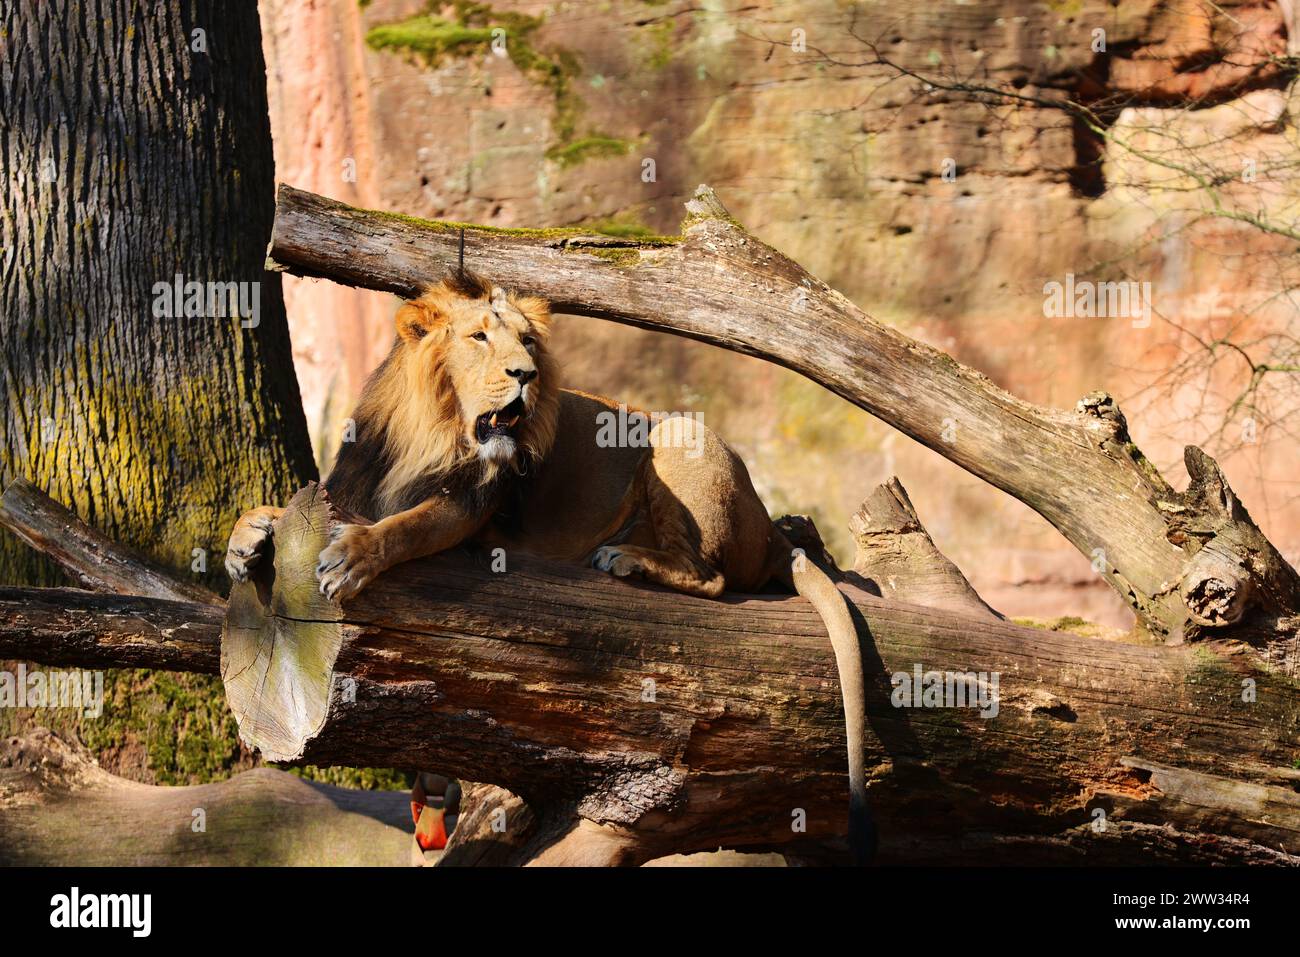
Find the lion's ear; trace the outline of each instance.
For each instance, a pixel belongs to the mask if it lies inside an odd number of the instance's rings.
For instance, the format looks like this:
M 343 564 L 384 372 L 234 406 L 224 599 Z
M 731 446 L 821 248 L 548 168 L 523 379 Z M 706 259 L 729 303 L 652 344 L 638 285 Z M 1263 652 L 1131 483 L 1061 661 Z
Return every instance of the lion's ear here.
M 397 312 L 395 321 L 398 335 L 404 340 L 411 343 L 419 342 L 433 327 L 437 318 L 434 312 L 427 303 L 418 300 L 405 303 Z
M 513 304 L 535 329 L 544 335 L 549 333 L 552 320 L 549 304 L 546 300 L 533 296 L 511 298 Z

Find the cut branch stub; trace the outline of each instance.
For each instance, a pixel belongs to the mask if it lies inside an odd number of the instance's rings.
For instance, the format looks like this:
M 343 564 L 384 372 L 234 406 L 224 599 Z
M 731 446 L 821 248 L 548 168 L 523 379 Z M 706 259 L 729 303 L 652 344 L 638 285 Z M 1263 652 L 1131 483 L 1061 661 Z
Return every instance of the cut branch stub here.
M 1204 628 L 1204 637 L 1219 637 L 1235 625 L 1231 637 L 1260 645 L 1270 663 L 1294 675 L 1298 666 L 1294 612 L 1295 600 L 1300 591 L 1300 576 L 1261 532 L 1228 483 L 1218 464 L 1198 447 L 1187 446 L 1183 458 L 1191 481 L 1186 492 L 1169 496 L 1158 504 L 1167 516 L 1169 540 L 1181 543 L 1190 556 L 1178 581 L 1178 592 L 1192 621 L 1191 638 Z
M 294 761 L 302 755 L 306 743 L 325 723 L 332 688 L 334 664 L 342 644 L 341 610 L 321 594 L 313 571 L 329 530 L 330 510 L 326 493 L 314 482 L 296 494 L 275 526 L 270 553 L 262 558 L 257 576 L 232 588 L 222 640 L 221 673 L 230 708 L 237 719 L 241 738 L 270 761 Z
M 1001 615 L 988 606 L 953 562 L 941 553 L 923 526 L 907 493 L 897 478 L 893 477 L 874 491 L 850 518 L 849 527 L 855 539 L 856 549 L 853 571 L 874 584 L 876 592 L 884 597 L 929 607 L 944 608 L 977 616 L 1001 619 Z

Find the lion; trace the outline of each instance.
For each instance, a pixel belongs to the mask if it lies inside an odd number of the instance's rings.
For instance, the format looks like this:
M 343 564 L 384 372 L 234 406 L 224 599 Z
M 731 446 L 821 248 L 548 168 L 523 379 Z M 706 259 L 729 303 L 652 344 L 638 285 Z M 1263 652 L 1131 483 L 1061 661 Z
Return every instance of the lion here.
M 634 410 L 646 441 L 617 443 L 600 440 L 597 418 L 620 407 L 610 399 L 558 387 L 558 369 L 546 347 L 553 320 L 546 300 L 508 292 L 472 273 L 458 270 L 397 310 L 393 349 L 366 383 L 354 414 L 355 440 L 344 444 L 325 486 L 337 506 L 373 522 L 336 525 L 315 569 L 321 592 L 332 600 L 352 597 L 388 567 L 465 543 L 518 550 L 547 559 L 587 564 L 620 578 L 634 575 L 686 594 L 715 599 L 725 591 L 756 592 L 775 581 L 805 596 L 824 619 L 835 654 L 845 708 L 850 772 L 850 842 L 859 863 L 870 855 L 875 836 L 866 803 L 864 762 L 865 690 L 861 651 L 846 601 L 823 571 L 796 551 L 772 522 L 739 456 L 717 435 L 692 418 L 667 418 L 654 424 Z M 267 506 L 241 516 L 230 537 L 225 567 L 234 582 L 246 581 L 283 509 Z

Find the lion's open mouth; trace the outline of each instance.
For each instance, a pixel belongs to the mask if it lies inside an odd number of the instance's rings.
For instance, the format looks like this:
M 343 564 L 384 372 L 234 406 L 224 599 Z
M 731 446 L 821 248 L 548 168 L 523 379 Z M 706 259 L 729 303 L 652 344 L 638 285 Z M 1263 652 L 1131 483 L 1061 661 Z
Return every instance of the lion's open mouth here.
M 475 431 L 477 440 L 481 444 L 494 437 L 501 436 L 513 437 L 515 429 L 526 415 L 525 406 L 522 395 L 501 409 L 480 415 L 475 422 Z

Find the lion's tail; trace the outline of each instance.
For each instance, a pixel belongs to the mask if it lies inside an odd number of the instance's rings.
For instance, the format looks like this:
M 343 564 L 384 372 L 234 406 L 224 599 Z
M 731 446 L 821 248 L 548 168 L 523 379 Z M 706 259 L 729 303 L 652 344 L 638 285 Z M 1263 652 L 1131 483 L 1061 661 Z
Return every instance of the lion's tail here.
M 848 609 L 847 601 L 824 571 L 799 551 L 795 551 L 787 566 L 783 560 L 779 575 L 814 606 L 826 626 L 835 657 L 845 715 L 850 789 L 849 824 L 849 840 L 855 863 L 860 866 L 874 858 L 877 838 L 875 824 L 867 801 L 865 774 L 866 690 L 863 659 L 856 629 Z M 792 551 L 787 542 L 784 555 L 790 556 Z

